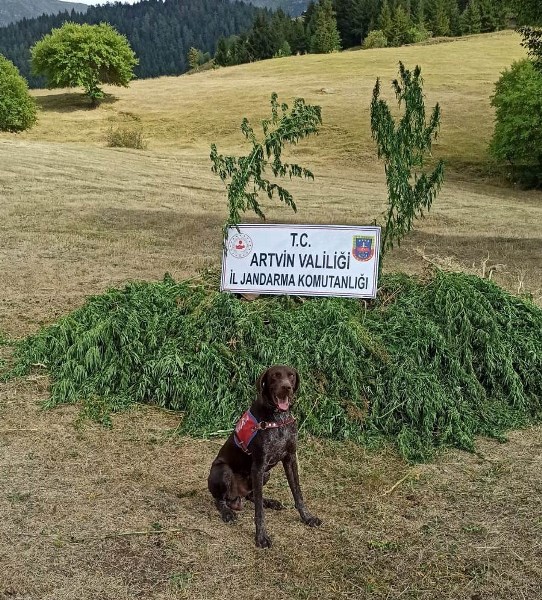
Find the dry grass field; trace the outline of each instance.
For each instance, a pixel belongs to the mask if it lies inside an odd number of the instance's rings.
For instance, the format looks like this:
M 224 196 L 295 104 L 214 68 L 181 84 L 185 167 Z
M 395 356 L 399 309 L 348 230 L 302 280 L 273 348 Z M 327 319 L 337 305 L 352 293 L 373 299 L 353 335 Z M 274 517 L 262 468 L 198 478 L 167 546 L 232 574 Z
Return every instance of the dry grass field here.
M 373 453 L 358 447 L 304 438 L 300 449 L 301 478 L 308 504 L 325 523 L 318 531 L 305 528 L 297 518 L 282 473 L 274 472 L 269 487 L 290 509 L 267 515 L 274 546 L 269 552 L 253 548 L 253 519 L 249 509 L 233 527 L 220 522 L 206 489 L 208 467 L 222 441 L 185 439 L 171 434 L 179 422 L 176 414 L 145 408 L 116 416 L 112 430 L 77 421 L 77 409 L 69 406 L 43 413 L 39 405 L 47 396 L 47 379 L 38 373 L 0 386 L 0 600 L 80 600 L 269 598 L 286 599 L 542 599 L 542 427 L 512 433 L 507 444 L 479 439 L 476 455 L 449 450 L 430 465 L 408 466 L 390 450 Z M 225 216 L 225 195 L 221 182 L 210 172 L 209 145 L 215 141 L 220 151 L 243 151 L 239 124 L 244 115 L 255 122 L 267 115 L 271 91 L 289 103 L 295 95 L 322 106 L 324 125 L 320 135 L 294 149 L 295 160 L 315 171 L 316 181 L 290 184 L 300 211 L 294 217 L 280 207 L 269 207 L 271 221 L 368 223 L 384 210 L 386 194 L 382 166 L 376 159 L 368 123 L 370 95 L 377 75 L 387 91 L 400 59 L 409 67 L 421 64 L 428 103 L 441 102 L 444 124 L 433 153 L 447 161 L 446 182 L 430 214 L 389 258 L 385 268 L 419 272 L 432 263 L 487 274 L 513 292 L 529 292 L 542 303 L 542 194 L 516 189 L 493 176 L 486 152 L 494 118 L 488 100 L 500 71 L 524 55 L 516 34 L 505 32 L 422 46 L 281 59 L 187 76 L 134 82 L 129 89 L 110 89 L 113 97 L 96 110 L 88 110 L 82 99 L 66 90 L 34 91 L 41 109 L 39 124 L 20 136 L 0 134 L 0 333 L 19 339 L 82 304 L 87 296 L 134 279 L 160 279 L 167 270 L 176 278 L 195 276 L 202 267 L 219 265 L 221 225 Z M 144 151 L 106 148 L 107 129 L 121 125 L 141 128 L 150 146 Z M 0 357 L 9 360 L 9 348 L 0 346 Z

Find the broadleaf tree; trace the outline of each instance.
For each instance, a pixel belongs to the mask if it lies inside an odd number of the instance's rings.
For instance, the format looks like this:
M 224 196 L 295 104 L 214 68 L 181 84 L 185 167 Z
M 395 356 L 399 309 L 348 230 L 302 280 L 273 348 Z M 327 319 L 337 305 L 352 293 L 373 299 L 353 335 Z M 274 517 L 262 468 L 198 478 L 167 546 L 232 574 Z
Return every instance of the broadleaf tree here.
M 528 54 L 534 65 L 542 73 L 542 28 L 538 27 L 528 27 L 526 26 L 519 29 L 519 31 L 523 38 L 521 45 L 527 50 Z
M 138 61 L 126 38 L 120 34 L 109 24 L 103 23 L 97 25 L 79 24 L 67 22 L 59 28 L 54 29 L 31 48 L 33 74 L 46 76 L 49 88 L 74 87 L 82 87 L 95 107 L 105 95 L 99 86 L 103 84 L 127 87 L 134 74 L 133 70 Z
M 495 85 L 495 92 L 490 101 L 495 110 L 495 130 L 490 145 L 490 152 L 498 161 L 507 161 L 512 167 L 511 176 L 527 187 L 539 187 L 542 183 L 542 73 L 538 71 L 532 61 L 525 60 L 515 63 L 508 69 L 504 71 Z
M 23 131 L 31 127 L 36 121 L 36 106 L 35 102 L 29 93 L 27 83 L 13 63 L 0 54 L 0 131 L 15 132 Z

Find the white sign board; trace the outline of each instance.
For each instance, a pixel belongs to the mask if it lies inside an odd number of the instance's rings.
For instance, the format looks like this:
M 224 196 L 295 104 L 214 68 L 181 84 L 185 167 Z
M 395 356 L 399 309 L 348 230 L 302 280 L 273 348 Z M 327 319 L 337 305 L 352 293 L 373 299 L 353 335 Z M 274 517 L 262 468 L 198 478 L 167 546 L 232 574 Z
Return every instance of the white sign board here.
M 275 225 L 243 224 L 229 229 L 222 266 L 221 290 L 242 293 L 278 294 L 372 298 L 376 297 L 380 241 L 380 227 L 367 226 Z

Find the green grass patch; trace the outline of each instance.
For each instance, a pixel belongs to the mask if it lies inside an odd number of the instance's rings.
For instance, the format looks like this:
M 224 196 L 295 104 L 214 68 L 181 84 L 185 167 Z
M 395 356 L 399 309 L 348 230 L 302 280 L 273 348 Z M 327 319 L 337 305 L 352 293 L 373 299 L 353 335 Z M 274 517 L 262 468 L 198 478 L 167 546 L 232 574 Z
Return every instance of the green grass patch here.
M 363 441 L 394 439 L 400 452 L 410 460 L 427 460 L 439 446 L 452 446 L 471 450 L 475 434 L 499 437 L 508 429 L 527 425 L 542 419 L 542 310 L 530 302 L 510 295 L 489 281 L 465 274 L 438 272 L 432 278 L 423 280 L 403 275 L 385 276 L 376 302 L 370 303 L 344 299 L 314 299 L 303 301 L 289 297 L 264 297 L 252 302 L 241 301 L 233 295 L 215 291 L 214 284 L 174 281 L 167 275 L 161 283 L 134 283 L 89 299 L 84 306 L 20 343 L 16 350 L 16 366 L 10 375 L 23 375 L 36 363 L 45 365 L 52 378 L 51 395 L 46 406 L 82 401 L 85 413 L 106 423 L 110 412 L 137 403 L 149 403 L 183 412 L 181 431 L 198 437 L 229 429 L 254 398 L 254 383 L 260 372 L 273 363 L 287 363 L 299 369 L 302 381 L 295 410 L 301 430 L 322 437 Z

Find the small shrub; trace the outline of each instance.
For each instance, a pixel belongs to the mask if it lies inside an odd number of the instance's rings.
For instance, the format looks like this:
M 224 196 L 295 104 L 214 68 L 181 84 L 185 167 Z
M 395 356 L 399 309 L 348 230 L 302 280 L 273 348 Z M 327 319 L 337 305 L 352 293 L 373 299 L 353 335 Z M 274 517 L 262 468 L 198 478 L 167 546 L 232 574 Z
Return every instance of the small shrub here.
M 133 129 L 122 127 L 116 129 L 110 128 L 107 135 L 107 143 L 108 147 L 118 147 L 138 149 L 145 149 L 148 147 L 148 143 L 144 138 L 141 129 Z
M 383 31 L 379 30 L 373 30 L 368 34 L 363 43 L 362 47 L 365 49 L 382 48 L 387 47 L 388 43 L 385 35 Z
M 285 40 L 280 47 L 274 57 L 276 58 L 283 57 L 287 57 L 292 55 L 290 44 Z
M 206 70 L 213 67 L 213 64 L 209 64 L 212 60 L 209 52 L 204 53 L 200 50 L 196 48 L 191 47 L 188 53 L 188 63 L 190 67 L 189 73 L 193 73 L 198 72 L 202 70 Z
M 431 37 L 431 33 L 423 26 L 415 26 L 410 28 L 408 32 L 409 39 L 409 43 L 417 43 L 425 41 Z
M 510 174 L 513 179 L 530 187 L 542 185 L 542 75 L 528 59 L 513 64 L 509 70 L 505 70 L 495 86 L 495 93 L 490 101 L 496 110 L 495 130 L 490 146 L 490 152 L 498 161 L 507 161 L 512 169 Z
M 189 74 L 193 74 L 202 72 L 216 69 L 217 67 L 214 60 L 212 59 L 200 65 L 200 66 L 196 69 Z
M 36 105 L 28 90 L 27 82 L 20 74 L 14 64 L 0 54 L 0 131 L 15 132 L 23 131 L 33 126 L 36 121 Z
M 203 52 L 195 47 L 190 47 L 188 54 L 188 62 L 190 69 L 194 70 L 195 69 L 204 62 L 203 56 Z

